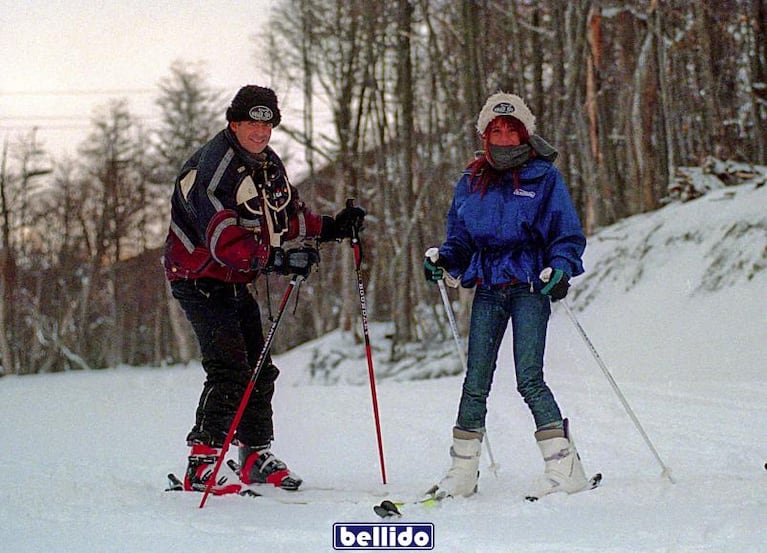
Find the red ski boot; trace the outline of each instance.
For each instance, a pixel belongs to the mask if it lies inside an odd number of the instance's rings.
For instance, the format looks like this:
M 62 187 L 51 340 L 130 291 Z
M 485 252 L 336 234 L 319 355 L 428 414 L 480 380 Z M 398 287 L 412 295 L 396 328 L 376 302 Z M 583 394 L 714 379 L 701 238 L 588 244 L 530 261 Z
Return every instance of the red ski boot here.
M 188 460 L 188 464 L 184 480 L 183 487 L 185 491 L 190 491 L 205 492 L 214 467 L 220 457 L 221 449 L 202 444 L 194 443 Z M 241 492 L 241 484 L 226 484 L 226 477 L 221 477 L 211 488 L 211 493 L 215 495 L 223 495 Z
M 256 484 L 270 484 L 279 488 L 292 491 L 297 490 L 302 483 L 302 479 L 288 469 L 285 463 L 276 457 L 270 450 L 269 444 L 260 447 L 240 446 L 239 450 L 240 470 L 240 479 L 245 485 Z

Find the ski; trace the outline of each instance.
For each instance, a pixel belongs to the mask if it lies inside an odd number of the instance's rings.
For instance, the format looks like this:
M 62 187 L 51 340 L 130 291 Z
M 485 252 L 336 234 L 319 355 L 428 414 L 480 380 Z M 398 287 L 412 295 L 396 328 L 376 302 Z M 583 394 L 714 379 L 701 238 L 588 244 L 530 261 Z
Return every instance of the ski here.
M 288 490 L 277 488 L 270 484 L 225 484 L 225 477 L 221 477 L 217 485 L 212 487 L 211 494 L 219 496 L 238 496 L 258 499 L 262 501 L 290 505 L 325 504 L 365 504 L 368 499 L 372 500 L 377 494 L 372 492 L 358 492 L 333 488 L 303 487 L 298 490 Z M 185 492 L 182 480 L 172 472 L 167 475 L 168 484 L 164 491 Z M 192 490 L 193 494 L 202 490 Z
M 432 488 L 428 493 L 426 497 L 413 501 L 406 502 L 400 501 L 385 500 L 373 507 L 373 511 L 381 518 L 401 517 L 403 508 L 409 506 L 433 507 L 438 505 L 451 496 L 440 496 L 435 494 L 436 489 Z M 601 473 L 595 473 L 589 480 L 586 487 L 582 491 L 590 490 L 599 486 L 603 477 Z M 532 502 L 536 501 L 541 498 L 533 496 L 525 496 L 526 500 Z
M 450 496 L 443 494 L 437 494 L 438 488 L 436 485 L 425 492 L 424 496 L 418 499 L 409 501 L 399 501 L 385 500 L 373 507 L 374 512 L 381 518 L 390 518 L 396 516 L 402 516 L 401 508 L 408 506 L 417 506 L 429 508 L 437 506 L 444 500 L 449 498 Z
M 300 496 L 293 496 L 287 495 L 296 493 L 277 489 L 270 485 L 253 485 L 249 487 L 241 484 L 229 484 L 219 483 L 211 488 L 211 494 L 216 496 L 233 495 L 252 498 L 263 498 L 285 504 L 306 504 L 310 503 L 307 499 Z M 167 474 L 168 482 L 168 486 L 165 490 L 166 492 L 175 491 L 185 492 L 182 480 L 172 473 Z M 193 494 L 204 490 L 192 490 Z M 272 489 L 266 489 L 267 486 Z
M 401 509 L 408 506 L 435 507 L 447 497 L 442 497 L 430 496 L 428 497 L 412 501 L 399 501 L 385 500 L 373 507 L 375 514 L 382 518 L 401 517 L 402 515 Z
M 601 482 L 603 477 L 601 473 L 596 473 L 589 479 L 586 486 L 582 491 L 586 491 L 591 490 L 599 486 Z M 539 497 L 529 495 L 524 498 L 528 501 L 534 502 L 540 499 Z

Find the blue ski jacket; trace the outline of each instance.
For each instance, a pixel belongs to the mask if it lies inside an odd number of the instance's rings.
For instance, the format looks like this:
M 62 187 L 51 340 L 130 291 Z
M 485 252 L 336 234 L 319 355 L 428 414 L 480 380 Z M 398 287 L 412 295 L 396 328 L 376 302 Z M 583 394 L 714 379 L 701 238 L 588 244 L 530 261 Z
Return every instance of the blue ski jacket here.
M 561 173 L 552 162 L 534 157 L 519 170 L 519 183 L 515 186 L 513 171 L 507 169 L 483 194 L 472 187 L 470 171 L 465 170 L 456 185 L 453 201 L 448 213 L 446 239 L 439 251 L 444 266 L 453 277 L 460 277 L 462 286 L 468 288 L 478 285 L 500 286 L 521 282 L 529 283 L 532 290 L 540 290 L 544 284 L 537 277 L 545 267 L 560 269 L 571 278 L 583 273 L 582 256 L 587 242 L 580 221 Z

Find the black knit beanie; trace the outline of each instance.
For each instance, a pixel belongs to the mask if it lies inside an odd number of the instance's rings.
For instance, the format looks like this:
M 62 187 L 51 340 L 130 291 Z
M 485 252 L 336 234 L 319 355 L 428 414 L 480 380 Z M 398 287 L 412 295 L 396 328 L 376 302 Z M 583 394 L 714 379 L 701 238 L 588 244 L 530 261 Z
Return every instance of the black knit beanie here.
M 255 85 L 246 85 L 237 92 L 226 112 L 226 119 L 230 122 L 237 122 L 250 120 L 271 123 L 273 127 L 277 127 L 281 121 L 281 117 L 276 94 L 272 89 Z

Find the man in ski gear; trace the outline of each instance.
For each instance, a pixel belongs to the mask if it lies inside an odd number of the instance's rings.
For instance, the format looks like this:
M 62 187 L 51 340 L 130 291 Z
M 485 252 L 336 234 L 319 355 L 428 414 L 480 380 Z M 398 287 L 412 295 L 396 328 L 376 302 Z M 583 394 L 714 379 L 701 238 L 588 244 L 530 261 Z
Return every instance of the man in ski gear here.
M 349 205 L 334 217 L 314 214 L 300 199 L 297 191 L 290 183 L 281 159 L 269 145 L 272 131 L 282 120 L 275 92 L 268 88 L 248 84 L 239 90 L 226 111 L 227 126 L 193 154 L 178 173 L 171 201 L 171 220 L 164 251 L 164 265 L 173 295 L 180 303 L 196 335 L 200 347 L 206 378 L 197 408 L 195 423 L 186 439 L 191 450 L 184 486 L 186 490 L 204 491 L 210 473 L 217 460 L 264 343 L 259 306 L 247 286 L 260 275 L 269 272 L 306 278 L 320 261 L 316 243 L 350 238 L 363 225 L 365 210 Z M 297 489 L 302 480 L 269 450 L 273 439 L 272 398 L 279 369 L 267 357 L 233 438 L 239 446 L 240 476 L 244 483 L 266 483 L 286 489 Z
M 460 279 L 462 287 L 476 287 L 470 322 L 467 367 L 450 451 L 452 466 L 433 491 L 440 496 L 469 496 L 477 490 L 479 460 L 485 427 L 486 407 L 500 346 L 510 319 L 513 333 L 513 353 L 518 390 L 531 411 L 536 429 L 534 434 L 545 462 L 544 477 L 530 493 L 531 499 L 557 491 L 572 493 L 585 488 L 588 483 L 570 433 L 551 390 L 544 381 L 543 364 L 547 326 L 552 302 L 566 297 L 570 278 L 583 273 L 581 258 L 587 242 L 563 178 L 553 163 L 557 156 L 556 150 L 535 133 L 535 118 L 520 96 L 499 92 L 489 97 L 478 117 L 477 127 L 485 151 L 468 165 L 459 179 L 447 217 L 445 242 L 440 246 L 438 256 L 427 256 L 424 261 L 425 280 L 432 283 L 448 277 Z

